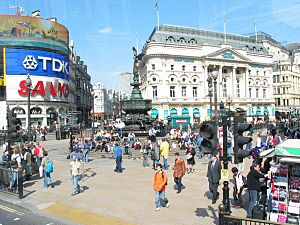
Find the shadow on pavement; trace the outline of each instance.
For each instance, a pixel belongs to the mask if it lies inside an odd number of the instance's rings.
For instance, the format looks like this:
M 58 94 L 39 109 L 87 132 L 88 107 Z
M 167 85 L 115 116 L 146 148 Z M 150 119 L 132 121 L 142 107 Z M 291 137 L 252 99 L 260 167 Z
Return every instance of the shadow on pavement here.
M 28 181 L 24 183 L 23 187 L 26 188 L 31 186 L 35 184 L 37 182 L 35 181 Z
M 196 216 L 201 217 L 209 217 L 207 210 L 208 209 L 201 208 L 197 208 L 195 211 Z
M 206 197 L 210 200 L 212 200 L 212 195 L 210 191 L 206 191 L 208 192 L 205 192 L 204 197 Z
M 51 184 L 55 185 L 53 186 L 55 187 L 61 185 L 62 181 L 61 180 L 57 180 Z

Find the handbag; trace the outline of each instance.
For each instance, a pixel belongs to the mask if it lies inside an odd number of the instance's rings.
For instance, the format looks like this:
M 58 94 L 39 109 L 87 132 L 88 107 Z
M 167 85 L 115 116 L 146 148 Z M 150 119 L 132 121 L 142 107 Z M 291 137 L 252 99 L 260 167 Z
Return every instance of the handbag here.
M 287 215 L 283 214 L 279 214 L 278 217 L 278 222 L 282 223 L 286 223 L 287 219 Z
M 291 201 L 298 202 L 299 200 L 299 192 L 297 191 L 290 191 L 289 194 L 289 198 Z
M 41 179 L 43 176 L 43 167 L 41 165 L 39 168 L 39 173 Z
M 270 217 L 269 220 L 273 222 L 277 222 L 278 220 L 278 213 L 270 213 Z
M 299 223 L 299 217 L 297 216 L 292 215 L 288 215 L 287 218 L 287 223 L 292 224 L 297 224 L 298 225 Z
M 287 203 L 285 202 L 279 202 L 278 206 L 278 210 L 281 211 L 286 212 L 287 208 Z
M 186 157 L 187 159 L 188 160 L 192 158 L 194 156 L 190 153 L 188 153 Z

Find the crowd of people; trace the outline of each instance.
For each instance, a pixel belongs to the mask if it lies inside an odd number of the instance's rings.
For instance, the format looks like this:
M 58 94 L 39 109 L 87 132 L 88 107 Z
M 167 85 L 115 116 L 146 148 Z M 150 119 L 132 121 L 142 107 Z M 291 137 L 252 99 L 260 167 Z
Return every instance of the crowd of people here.
M 222 129 L 218 129 L 219 144 L 216 154 L 208 154 L 203 151 L 201 144 L 204 139 L 200 133 L 187 130 L 175 129 L 170 130 L 170 139 L 157 135 L 158 131 L 154 127 L 149 130 L 149 134 L 148 138 L 142 141 L 132 132 L 116 132 L 99 129 L 95 134 L 93 139 L 88 140 L 83 137 L 77 138 L 73 138 L 69 145 L 71 152 L 69 156 L 69 162 L 73 185 L 73 189 L 72 196 L 76 195 L 83 191 L 79 184 L 80 176 L 80 172 L 83 163 L 89 163 L 89 151 L 111 152 L 115 161 L 115 173 L 123 173 L 123 155 L 131 155 L 133 151 L 138 152 L 142 159 L 142 167 L 148 168 L 151 160 L 152 168 L 155 171 L 153 187 L 155 192 L 155 208 L 158 212 L 162 206 L 169 207 L 169 202 L 166 196 L 166 187 L 168 183 L 168 178 L 165 171 L 170 169 L 171 162 L 169 157 L 170 149 L 176 148 L 174 165 L 172 166 L 174 182 L 177 188 L 177 193 L 181 193 L 183 189 L 183 177 L 187 174 L 195 172 L 196 154 L 201 159 L 205 154 L 209 160 L 206 177 L 208 181 L 208 188 L 212 196 L 212 204 L 216 203 L 219 197 L 218 190 L 221 178 L 222 144 Z M 275 146 L 283 141 L 288 135 L 283 137 L 275 132 L 274 129 L 270 129 L 265 140 L 258 131 L 257 137 L 250 146 L 244 146 L 249 152 L 249 158 L 252 157 L 253 163 L 248 172 L 243 174 L 243 168 L 236 164 L 232 161 L 231 168 L 233 179 L 233 207 L 237 208 L 245 206 L 245 199 L 243 199 L 243 193 L 247 188 L 249 197 L 249 203 L 247 207 L 247 216 L 252 217 L 253 208 L 261 201 L 265 201 L 265 187 L 264 183 L 267 178 L 267 172 L 272 162 L 272 158 L 268 158 L 263 161 L 260 156 L 265 151 Z M 34 167 L 38 168 L 38 174 L 44 178 L 44 187 L 54 187 L 51 177 L 53 170 L 53 162 L 40 142 L 31 143 L 16 145 L 12 146 L 12 154 L 9 153 L 7 146 L 3 145 L 4 151 L 2 157 L 2 161 L 8 164 L 12 171 L 17 171 L 17 173 L 9 173 L 9 179 L 8 188 L 11 192 L 16 189 L 17 181 L 17 177 L 24 175 L 25 180 L 30 180 L 34 172 Z M 234 142 L 231 127 L 228 130 L 228 146 L 227 153 L 231 155 Z M 300 132 L 296 130 L 294 131 L 285 133 L 296 138 L 300 138 Z

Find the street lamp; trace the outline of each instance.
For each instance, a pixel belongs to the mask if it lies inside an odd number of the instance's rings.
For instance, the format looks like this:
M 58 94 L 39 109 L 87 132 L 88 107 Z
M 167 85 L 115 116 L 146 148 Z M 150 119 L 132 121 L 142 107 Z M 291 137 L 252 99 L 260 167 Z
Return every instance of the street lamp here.
M 95 128 L 94 125 L 94 102 L 95 92 L 93 91 L 91 92 L 92 100 L 92 138 L 91 136 L 93 142 L 94 139 Z
M 30 142 L 31 138 L 31 125 L 30 110 L 30 100 L 32 99 L 30 99 L 32 88 L 32 81 L 29 74 L 28 75 L 26 79 L 26 84 L 28 91 L 28 103 L 27 101 L 28 107 L 28 139 Z
M 211 72 L 211 77 L 213 78 L 214 82 L 214 100 L 215 110 L 214 115 L 215 113 L 215 119 L 217 119 L 217 106 L 218 108 L 217 103 L 217 81 L 218 75 L 219 75 L 217 70 L 213 70 L 215 71 Z
M 229 96 L 226 100 L 227 105 L 228 103 L 229 109 L 229 124 L 231 127 L 231 112 L 230 105 L 232 104 L 233 100 L 231 96 Z
M 207 79 L 208 85 L 208 95 L 210 99 L 210 120 L 212 117 L 212 94 L 213 90 L 212 85 L 212 78 L 210 75 Z

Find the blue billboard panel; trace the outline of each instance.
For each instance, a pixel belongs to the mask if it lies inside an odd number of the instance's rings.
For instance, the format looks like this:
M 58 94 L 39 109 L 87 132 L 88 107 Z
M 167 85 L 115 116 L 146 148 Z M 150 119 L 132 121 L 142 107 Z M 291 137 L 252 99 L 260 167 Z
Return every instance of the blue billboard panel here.
M 62 55 L 56 53 L 38 50 L 20 49 L 10 48 L 6 48 L 6 75 L 22 75 L 29 74 L 35 76 L 45 76 L 61 78 L 62 79 L 69 80 L 69 58 Z

